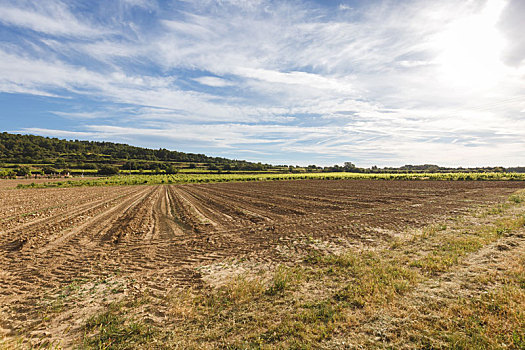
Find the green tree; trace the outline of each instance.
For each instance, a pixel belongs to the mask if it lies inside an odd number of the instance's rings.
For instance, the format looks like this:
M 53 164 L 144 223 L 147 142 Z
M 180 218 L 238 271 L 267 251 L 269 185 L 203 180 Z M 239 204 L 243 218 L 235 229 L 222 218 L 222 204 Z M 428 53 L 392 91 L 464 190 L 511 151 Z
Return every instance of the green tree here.
M 50 166 L 46 166 L 42 168 L 43 173 L 48 175 L 58 173 L 57 169 L 54 168 Z
M 115 175 L 119 174 L 119 170 L 115 167 L 110 165 L 102 165 L 99 169 L 97 173 L 99 175 L 103 175 L 108 176 Z
M 31 169 L 29 167 L 25 166 L 21 166 L 15 170 L 17 176 L 30 176 L 31 174 Z
M 166 168 L 166 170 L 165 170 L 167 174 L 175 174 L 179 172 L 179 170 L 175 165 L 171 164 L 169 164 Z
M 356 168 L 356 166 L 351 162 L 345 162 L 344 165 L 344 170 L 348 172 L 354 171 Z

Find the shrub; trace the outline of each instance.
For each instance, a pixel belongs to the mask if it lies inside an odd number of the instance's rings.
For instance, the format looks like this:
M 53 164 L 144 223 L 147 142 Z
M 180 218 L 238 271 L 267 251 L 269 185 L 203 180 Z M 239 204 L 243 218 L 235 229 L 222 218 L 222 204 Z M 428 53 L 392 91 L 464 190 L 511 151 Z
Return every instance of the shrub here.
M 99 169 L 97 173 L 99 175 L 116 175 L 120 172 L 119 171 L 116 167 L 108 165 L 102 165 Z

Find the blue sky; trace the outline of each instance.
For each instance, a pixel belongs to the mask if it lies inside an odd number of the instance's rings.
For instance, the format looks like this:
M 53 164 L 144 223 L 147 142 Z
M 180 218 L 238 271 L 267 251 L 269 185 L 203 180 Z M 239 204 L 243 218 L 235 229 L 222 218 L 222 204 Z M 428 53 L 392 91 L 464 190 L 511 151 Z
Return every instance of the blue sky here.
M 122 0 L 114 1 L 0 0 L 0 130 L 71 139 L 103 140 L 277 164 L 330 165 L 351 161 L 361 166 L 397 166 L 405 164 L 435 163 L 448 166 L 525 165 L 525 35 L 525 2 L 519 0 L 455 1 L 334 1 L 199 0 L 168 1 Z

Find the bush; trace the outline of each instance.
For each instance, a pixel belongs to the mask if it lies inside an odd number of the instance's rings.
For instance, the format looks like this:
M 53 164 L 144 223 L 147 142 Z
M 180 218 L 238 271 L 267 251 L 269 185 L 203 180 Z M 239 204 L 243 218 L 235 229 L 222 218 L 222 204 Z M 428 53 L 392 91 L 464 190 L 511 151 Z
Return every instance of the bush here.
M 166 174 L 177 174 L 179 171 L 179 169 L 175 166 L 171 164 L 167 166 L 166 170 Z
M 46 166 L 42 168 L 43 173 L 47 175 L 54 174 L 58 173 L 59 171 L 58 170 L 54 168 L 49 166 Z
M 21 166 L 15 170 L 17 176 L 27 176 L 31 175 L 31 171 L 29 167 L 25 166 Z
M 102 165 L 99 169 L 97 173 L 99 175 L 107 175 L 105 176 L 111 175 L 115 175 L 119 174 L 119 170 L 116 167 L 108 165 Z

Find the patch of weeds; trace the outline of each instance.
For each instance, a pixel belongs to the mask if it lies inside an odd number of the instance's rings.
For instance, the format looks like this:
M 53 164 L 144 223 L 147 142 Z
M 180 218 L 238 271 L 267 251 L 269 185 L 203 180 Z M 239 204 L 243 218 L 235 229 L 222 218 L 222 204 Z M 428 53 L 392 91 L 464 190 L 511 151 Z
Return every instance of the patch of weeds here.
M 293 283 L 301 279 L 301 274 L 299 270 L 295 269 L 288 268 L 284 266 L 280 265 L 276 270 L 270 283 L 270 286 L 265 290 L 265 294 L 272 296 L 283 293 Z
M 59 313 L 63 311 L 65 305 L 64 300 L 65 299 L 59 296 L 58 298 L 53 301 L 46 311 L 53 313 Z
M 438 224 L 431 224 L 424 227 L 420 230 L 416 230 L 412 235 L 411 239 L 408 241 L 412 243 L 422 241 L 431 238 L 435 236 L 440 232 L 447 230 L 448 226 L 446 224 L 440 223 L 436 223 Z M 405 231 L 411 231 L 408 227 Z
M 392 250 L 396 250 L 402 248 L 403 245 L 401 240 L 396 238 L 395 237 L 392 241 L 392 243 L 390 245 L 390 249 Z
M 251 301 L 257 298 L 263 294 L 264 290 L 264 285 L 260 279 L 254 278 L 250 278 L 247 276 L 238 276 L 237 278 L 223 286 L 220 290 L 224 300 L 228 303 L 237 305 L 246 303 Z
M 340 321 L 344 320 L 343 312 L 343 307 L 330 300 L 324 300 L 302 303 L 297 313 L 287 315 L 282 321 L 275 325 L 270 326 L 266 331 L 258 336 L 258 342 L 260 345 L 267 344 L 273 344 L 271 348 L 302 349 L 311 349 L 315 348 L 324 340 L 331 338 L 336 328 L 340 327 Z
M 429 225 L 424 228 L 422 233 L 420 237 L 423 239 L 426 238 L 433 236 L 438 232 L 443 231 L 447 229 L 447 225 L 443 224 L 432 224 L 434 225 Z
M 513 203 L 518 204 L 525 202 L 525 193 L 524 191 L 520 191 L 520 192 L 514 194 L 509 197 L 509 201 Z
M 444 337 L 450 348 L 457 349 L 483 349 L 508 348 L 523 349 L 525 344 L 525 319 L 519 308 L 524 306 L 523 301 L 524 295 L 523 291 L 516 293 L 515 286 L 505 286 L 494 293 L 490 293 L 479 298 L 467 300 L 460 300 L 457 305 L 450 306 L 455 314 L 448 322 L 444 322 L 436 331 L 440 331 L 441 327 L 447 330 L 443 332 Z
M 189 293 L 183 293 L 172 298 L 173 312 L 179 316 L 186 318 L 191 315 L 199 314 L 204 317 L 210 317 L 224 312 L 227 313 L 240 309 L 243 305 L 257 300 L 265 293 L 265 286 L 261 280 L 256 278 L 249 278 L 244 275 L 239 275 L 218 288 L 211 288 L 203 290 L 195 294 Z
M 125 286 L 116 282 L 115 281 L 114 287 L 109 291 L 113 294 L 117 294 L 122 293 L 125 291 Z
M 333 295 L 333 299 L 338 302 L 342 302 L 346 306 L 355 309 L 364 307 L 368 302 L 372 305 L 381 305 L 391 300 L 397 295 L 401 295 L 408 291 L 417 279 L 417 274 L 413 271 L 399 264 L 395 261 L 391 261 L 376 254 L 377 253 L 366 253 L 349 253 L 336 255 L 312 256 L 306 259 L 307 262 L 322 267 L 321 274 L 325 276 L 329 274 L 325 272 L 330 271 L 331 279 L 338 278 L 343 282 L 344 286 L 338 290 Z
M 494 231 L 495 235 L 499 237 L 503 237 L 507 235 L 512 231 L 510 228 L 506 227 L 497 227 L 493 229 L 495 230 Z
M 301 305 L 302 309 L 307 309 L 300 314 L 299 315 L 299 319 L 306 323 L 315 323 L 320 322 L 325 323 L 334 322 L 339 316 L 340 308 L 333 305 L 330 301 L 326 301 L 312 302 Z
M 505 210 L 509 208 L 509 204 L 507 203 L 501 203 L 497 205 L 486 210 L 486 211 L 483 216 L 488 215 L 498 215 L 502 214 Z
M 84 326 L 85 334 L 83 345 L 87 348 L 108 349 L 124 349 L 139 348 L 147 344 L 159 334 L 155 329 L 140 322 L 131 320 L 123 316 L 123 312 L 118 304 L 111 304 L 109 308 L 104 312 L 89 318 Z
M 307 334 L 307 329 L 306 324 L 298 320 L 294 320 L 290 318 L 287 318 L 282 321 L 276 325 L 271 327 L 266 331 L 258 337 L 265 343 L 271 343 L 269 344 L 280 342 L 291 339 L 300 340 L 305 338 Z
M 521 330 L 514 330 L 512 334 L 512 341 L 516 349 L 525 349 L 525 331 Z
M 503 218 L 498 220 L 493 228 L 492 233 L 496 235 L 497 237 L 501 237 L 509 235 L 513 230 L 518 229 L 525 226 L 525 214 L 516 218 Z
M 334 294 L 334 300 L 339 301 L 345 302 L 347 306 L 356 309 L 362 308 L 366 305 L 365 295 L 367 294 L 363 288 L 356 282 L 356 283 L 349 284 L 342 289 L 338 291 Z
M 449 252 L 458 255 L 458 256 L 477 251 L 483 244 L 478 237 L 461 237 L 446 241 L 440 246 L 440 250 L 444 252 Z
M 416 260 L 410 263 L 410 267 L 415 267 L 420 269 L 427 274 L 433 275 L 447 271 L 453 266 L 457 265 L 461 257 L 467 254 L 479 250 L 483 245 L 484 241 L 478 237 L 461 238 L 450 238 L 444 242 L 439 248 Z

